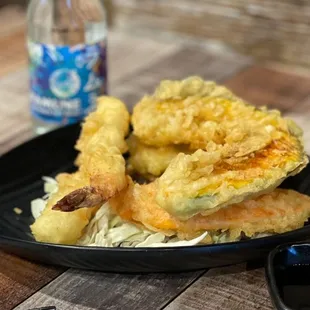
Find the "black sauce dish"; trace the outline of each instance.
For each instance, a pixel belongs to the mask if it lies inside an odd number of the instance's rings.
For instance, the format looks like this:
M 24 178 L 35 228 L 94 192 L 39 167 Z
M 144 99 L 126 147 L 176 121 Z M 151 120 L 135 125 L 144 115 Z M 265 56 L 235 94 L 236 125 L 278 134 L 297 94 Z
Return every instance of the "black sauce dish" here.
M 310 243 L 304 243 L 298 243 L 281 245 L 272 250 L 268 256 L 266 267 L 266 278 L 271 299 L 274 306 L 277 310 L 310 310 Z

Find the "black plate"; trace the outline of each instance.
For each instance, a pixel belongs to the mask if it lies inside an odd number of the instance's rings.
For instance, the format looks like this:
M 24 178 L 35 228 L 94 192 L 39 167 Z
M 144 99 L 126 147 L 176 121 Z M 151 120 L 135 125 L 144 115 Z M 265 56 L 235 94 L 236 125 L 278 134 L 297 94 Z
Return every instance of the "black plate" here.
M 76 155 L 74 146 L 81 127 L 77 124 L 56 130 L 45 135 L 36 138 L 14 149 L 0 158 L 0 169 L 1 173 L 0 186 L 0 247 L 6 251 L 28 259 L 46 263 L 88 269 L 117 272 L 152 272 L 175 271 L 186 271 L 227 265 L 265 258 L 268 252 L 280 244 L 304 240 L 310 237 L 310 225 L 288 233 L 252 240 L 206 246 L 181 247 L 177 248 L 143 249 L 107 248 L 93 247 L 66 246 L 35 242 L 28 227 L 33 221 L 30 211 L 30 200 L 43 196 L 43 183 L 40 178 L 44 175 L 53 176 L 61 171 L 74 171 L 73 161 Z M 291 188 L 310 195 L 310 165 L 302 173 L 287 180 L 281 187 Z M 15 206 L 23 210 L 22 215 L 17 215 L 13 210 Z

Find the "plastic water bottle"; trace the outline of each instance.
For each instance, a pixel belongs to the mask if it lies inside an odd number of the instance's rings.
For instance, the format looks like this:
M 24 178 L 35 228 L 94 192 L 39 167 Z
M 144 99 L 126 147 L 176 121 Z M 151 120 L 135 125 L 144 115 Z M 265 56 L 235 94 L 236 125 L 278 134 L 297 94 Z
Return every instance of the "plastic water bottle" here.
M 55 128 L 80 121 L 95 108 L 97 95 L 107 94 L 107 58 L 106 54 L 107 42 L 107 33 L 106 14 L 103 1 L 97 0 L 31 0 L 29 4 L 27 18 L 28 23 L 27 42 L 29 57 L 30 85 L 30 107 L 35 133 L 42 134 Z

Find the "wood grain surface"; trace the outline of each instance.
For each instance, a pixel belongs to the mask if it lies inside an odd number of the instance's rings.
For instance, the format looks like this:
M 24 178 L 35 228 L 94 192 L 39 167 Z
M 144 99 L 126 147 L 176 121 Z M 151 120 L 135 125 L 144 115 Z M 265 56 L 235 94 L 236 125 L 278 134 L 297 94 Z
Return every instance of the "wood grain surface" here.
M 177 295 L 184 290 L 202 274 L 202 272 L 171 274 L 128 275 L 112 274 L 74 270 L 69 270 L 34 295 L 15 309 L 20 310 L 53 305 L 62 310 L 103 309 L 107 310 L 111 309 L 115 310 L 132 309 L 140 310 L 159 309 L 166 305 L 172 299 Z
M 225 82 L 225 85 L 246 100 L 256 105 L 261 106 L 265 105 L 271 108 L 275 108 L 281 110 L 287 118 L 289 117 L 296 121 L 299 126 L 304 130 L 304 140 L 306 152 L 310 155 L 310 126 L 309 122 L 310 106 L 310 79 L 309 75 L 299 75 L 285 71 L 278 71 L 271 68 L 253 65 L 235 75 L 234 77 Z
M 7 310 L 11 309 L 27 298 L 55 278 L 65 270 L 65 268 L 40 265 L 33 263 L 11 255 L 4 253 L 0 251 L 0 261 L 1 265 L 0 270 L 0 310 Z
M 203 275 L 184 292 L 168 305 L 164 310 L 176 310 L 180 309 L 189 310 L 203 309 L 212 310 L 252 310 L 256 309 L 265 310 L 270 310 L 274 308 L 271 305 L 266 283 L 264 277 L 264 269 L 258 269 L 246 272 L 244 264 L 236 266 L 212 269 Z
M 232 48 L 240 52 L 254 56 L 259 59 L 266 59 L 289 63 L 300 64 L 309 67 L 310 61 L 308 35 L 310 31 L 309 22 L 309 16 L 310 2 L 306 0 L 219 0 L 215 1 L 195 0 L 194 5 L 192 0 L 165 1 L 149 0 L 140 1 L 136 0 L 116 0 L 112 2 L 115 7 L 115 22 L 125 30 L 133 32 L 148 30 L 151 36 L 155 31 L 165 36 L 175 34 L 182 35 L 192 39 L 207 41 L 218 48 L 226 49 Z
M 238 95 L 252 103 L 260 106 L 265 105 L 271 108 L 275 108 L 279 109 L 283 112 L 290 110 L 298 109 L 299 106 L 303 105 L 303 101 L 309 96 L 310 91 L 310 81 L 309 77 L 305 77 L 294 74 L 280 72 L 267 68 L 255 65 L 234 76 L 231 80 L 225 84 Z
M 118 85 L 112 89 L 112 94 L 124 100 L 131 109 L 145 93 L 152 93 L 161 80 L 166 79 L 181 79 L 193 75 L 198 75 L 206 79 L 221 81 L 241 71 L 252 63 L 249 58 L 239 55 L 223 54 L 215 53 L 211 50 L 199 50 L 192 47 L 185 46 L 180 48 L 170 55 L 161 59 L 145 68 L 126 76 L 118 82 Z
M 7 6 L 9 7 L 2 8 L 0 14 L 1 21 L 0 44 L 1 47 L 0 52 L 0 77 L 12 72 L 13 71 L 20 70 L 21 67 L 26 65 L 27 63 L 25 33 L 25 12 L 20 7 L 16 6 Z

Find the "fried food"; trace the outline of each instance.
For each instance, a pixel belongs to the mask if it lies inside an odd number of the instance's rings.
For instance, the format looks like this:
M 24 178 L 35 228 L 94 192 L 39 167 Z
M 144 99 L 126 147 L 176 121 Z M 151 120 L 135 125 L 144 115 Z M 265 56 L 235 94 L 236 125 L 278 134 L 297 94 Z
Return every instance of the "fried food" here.
M 53 194 L 48 201 L 46 206 L 42 213 L 31 226 L 32 233 L 37 241 L 62 244 L 75 244 L 78 239 L 82 235 L 82 231 L 98 208 L 86 208 L 77 210 L 71 213 L 60 212 L 56 212 L 52 210 L 53 205 L 57 203 L 58 200 L 73 191 L 88 184 L 87 177 L 80 172 L 77 172 L 72 174 L 68 174 L 64 173 L 57 176 L 58 185 L 59 189 L 57 193 Z
M 302 131 L 293 121 L 282 118 L 278 111 L 269 111 L 265 108 L 259 109 L 250 105 L 233 95 L 230 91 L 211 82 L 206 82 L 199 78 L 194 77 L 181 81 L 163 81 L 152 96 L 145 96 L 134 109 L 132 120 L 134 133 L 143 143 L 157 147 L 164 147 L 168 145 L 187 144 L 193 150 L 198 149 L 194 154 L 186 155 L 181 153 L 173 159 L 167 169 L 160 178 L 156 179 L 158 191 L 156 198 L 158 204 L 172 215 L 184 220 L 189 218 L 199 213 L 206 215 L 216 211 L 220 208 L 270 191 L 281 184 L 284 179 L 299 172 L 307 164 L 308 160 L 305 154 L 302 139 Z
M 133 133 L 128 140 L 130 156 L 127 170 L 123 153 L 127 151 L 125 138 L 128 133 L 129 115 L 123 103 L 114 98 L 105 97 L 98 101 L 98 109 L 86 119 L 76 148 L 81 152 L 78 158 L 79 171 L 74 174 L 59 176 L 59 191 L 52 195 L 45 210 L 31 228 L 37 240 L 68 244 L 75 244 L 90 219 L 103 203 L 108 202 L 112 209 L 123 219 L 154 231 L 164 232 L 168 236 L 178 235 L 182 240 L 195 238 L 206 230 L 210 232 L 203 242 L 210 243 L 224 236 L 225 240 L 237 240 L 242 233 L 251 238 L 260 233 L 278 233 L 301 227 L 310 214 L 310 199 L 296 192 L 276 189 L 284 179 L 301 171 L 308 162 L 303 145 L 301 129 L 292 121 L 281 117 L 279 112 L 251 106 L 225 88 L 199 78 L 195 77 L 180 81 L 163 81 L 152 96 L 145 96 L 133 111 Z M 128 171 L 135 171 L 152 180 L 150 184 L 138 185 L 127 175 Z
M 264 108 L 257 108 L 248 104 L 234 95 L 227 89 L 212 82 L 206 82 L 198 77 L 191 77 L 181 81 L 162 81 L 153 95 L 144 96 L 140 102 L 134 107 L 132 121 L 134 134 L 145 144 L 159 147 L 174 144 L 188 144 L 193 150 L 204 149 L 210 140 L 218 144 L 233 143 L 237 146 L 239 141 L 243 142 L 246 137 L 258 136 L 257 129 L 268 139 L 268 134 L 278 131 L 289 131 L 291 123 L 281 117 L 279 111 L 268 111 Z
M 200 229 L 213 230 L 219 230 L 223 231 L 229 229 L 229 240 L 234 240 L 240 236 L 241 232 L 248 237 L 253 237 L 259 233 L 282 233 L 303 227 L 310 215 L 310 197 L 291 190 L 277 188 L 271 193 L 260 196 L 253 200 L 248 200 L 222 209 L 206 217 L 198 216 L 191 219 L 187 222 L 187 227 L 183 230 L 187 233 L 188 229 L 196 231 Z
M 129 114 L 123 103 L 116 98 L 110 97 L 102 97 L 98 99 L 97 108 L 95 113 L 90 113 L 85 119 L 82 125 L 82 133 L 79 138 L 75 146 L 76 149 L 80 152 L 75 163 L 79 166 L 83 161 L 82 157 L 84 153 L 86 153 L 88 142 L 93 138 L 94 134 L 98 132 L 102 127 L 108 127 L 109 131 L 105 138 L 108 144 L 119 148 L 120 152 L 123 154 L 128 151 L 127 144 L 123 137 L 128 134 L 129 128 Z M 115 130 L 111 130 L 114 126 Z M 88 153 L 92 151 L 89 149 Z
M 128 160 L 128 170 L 131 172 L 135 172 L 143 176 L 147 179 L 152 180 L 161 175 L 166 169 L 172 160 L 174 158 L 181 152 L 185 153 L 189 153 L 187 146 L 179 145 L 170 145 L 162 147 L 156 147 L 144 144 L 134 135 L 130 135 L 130 136 L 127 140 L 130 156 Z
M 154 182 L 143 186 L 130 182 L 129 187 L 123 191 L 121 195 L 110 200 L 110 205 L 124 220 L 131 221 L 144 226 L 153 231 L 157 231 L 162 232 L 169 236 L 177 234 L 182 239 L 190 239 L 200 234 L 205 231 L 209 231 L 209 236 L 203 242 L 210 243 L 214 242 L 216 237 L 224 233 L 225 240 L 230 241 L 239 240 L 242 233 L 248 237 L 253 237 L 261 233 L 267 234 L 282 233 L 302 227 L 310 215 L 310 197 L 301 194 L 293 190 L 277 189 L 270 193 L 261 196 L 255 199 L 246 201 L 226 207 L 208 216 L 197 215 L 186 221 L 182 221 L 172 216 L 158 205 L 156 201 L 156 186 Z
M 126 149 L 125 137 L 129 129 L 129 114 L 124 104 L 116 98 L 108 97 L 101 97 L 98 101 L 98 105 L 97 110 L 89 115 L 86 119 L 82 127 L 81 135 L 77 144 L 80 153 L 79 160 L 79 169 L 76 173 L 70 174 L 62 174 L 57 177 L 59 183 L 57 192 L 52 195 L 48 201 L 45 209 L 42 214 L 34 223 L 31 227 L 32 232 L 37 241 L 66 244 L 75 244 L 77 240 L 81 237 L 83 230 L 102 202 L 107 200 L 127 186 L 127 180 L 125 174 L 125 161 L 121 153 Z M 54 206 L 59 209 L 64 209 L 71 212 L 74 204 L 74 209 L 81 208 L 71 213 L 58 212 L 51 209 Z
M 226 147 L 217 147 L 213 150 L 205 151 L 199 150 L 191 155 L 187 155 L 180 153 L 171 163 L 163 175 L 155 181 L 157 186 L 157 192 L 156 199 L 159 205 L 171 214 L 181 219 L 187 219 L 199 213 L 205 215 L 210 214 L 225 206 L 245 200 L 271 191 L 282 183 L 283 180 L 289 176 L 296 174 L 307 165 L 308 160 L 303 150 L 303 146 L 297 138 L 293 136 L 284 135 L 280 138 L 273 141 L 266 147 L 258 151 L 239 157 L 235 154 L 235 156 L 226 156 Z

